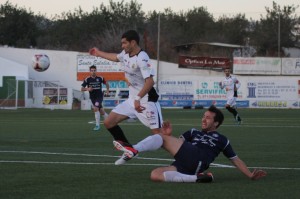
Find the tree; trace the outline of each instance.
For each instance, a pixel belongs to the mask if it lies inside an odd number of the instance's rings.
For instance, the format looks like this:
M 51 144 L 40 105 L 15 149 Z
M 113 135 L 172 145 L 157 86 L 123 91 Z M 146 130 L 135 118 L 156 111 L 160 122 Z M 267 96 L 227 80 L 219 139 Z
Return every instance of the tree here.
M 144 13 L 141 9 L 141 5 L 135 1 L 131 1 L 128 3 L 124 3 L 124 1 L 116 2 L 110 0 L 108 7 L 104 6 L 102 2 L 99 7 L 94 8 L 91 13 L 84 12 L 80 7 L 73 12 L 62 13 L 62 15 L 55 18 L 49 28 L 48 33 L 39 39 L 39 44 L 44 45 L 47 43 L 47 48 L 54 49 L 72 50 L 81 51 L 87 51 L 92 46 L 98 46 L 107 51 L 111 51 L 120 50 L 120 36 L 125 30 L 132 29 L 138 30 L 138 32 L 143 33 L 144 27 Z
M 13 5 L 7 1 L 5 4 L 1 5 L 0 10 L 0 45 L 6 45 L 20 47 L 30 47 L 36 45 L 36 38 L 38 34 L 38 29 L 36 25 L 36 19 L 33 12 L 27 10 L 23 8 L 19 8 Z
M 248 21 L 243 13 L 232 17 L 223 16 L 216 21 L 213 17 L 204 7 L 195 7 L 187 11 L 173 12 L 170 8 L 166 8 L 163 12 L 151 11 L 146 14 L 142 11 L 142 5 L 135 0 L 126 3 L 122 0 L 118 2 L 110 0 L 108 7 L 102 3 L 90 13 L 84 12 L 80 7 L 71 12 L 63 13 L 50 19 L 40 14 L 36 15 L 30 11 L 7 2 L 0 5 L 0 45 L 8 45 L 18 47 L 32 47 L 57 50 L 70 50 L 82 52 L 86 52 L 91 46 L 96 46 L 106 51 L 116 52 L 121 50 L 120 37 L 123 32 L 129 29 L 136 29 L 140 35 L 141 39 L 141 47 L 146 50 L 151 58 L 157 58 L 158 26 L 158 18 L 160 18 L 160 60 L 176 62 L 178 54 L 175 48 L 177 45 L 201 42 L 220 42 L 243 45 L 248 44 L 257 48 L 257 56 L 277 56 L 278 42 L 280 37 L 280 47 L 293 47 L 299 40 L 300 33 L 299 32 L 300 20 L 295 14 L 297 7 L 293 5 L 281 7 L 273 2 L 273 8 L 266 8 L 267 14 L 258 21 Z M 201 47 L 201 52 L 205 52 L 209 56 L 213 53 Z M 194 55 L 199 55 L 199 49 L 193 49 Z
M 256 24 L 255 29 L 253 33 L 254 42 L 258 49 L 258 53 L 262 55 L 273 56 L 278 56 L 278 48 L 283 47 L 294 47 L 295 43 L 297 39 L 293 33 L 296 25 L 299 22 L 295 14 L 295 12 L 298 7 L 293 5 L 289 6 L 285 6 L 282 8 L 273 1 L 273 9 L 266 7 L 267 14 L 265 18 L 261 16 L 260 22 Z
M 116 2 L 110 0 L 108 8 L 101 4 L 100 9 L 100 15 L 105 19 L 105 25 L 99 28 L 103 28 L 103 29 L 101 34 L 93 34 L 93 38 L 94 40 L 93 45 L 99 45 L 103 49 L 107 51 L 113 51 L 120 50 L 121 44 L 120 46 L 121 37 L 120 37 L 123 32 L 130 29 L 136 29 L 141 35 L 144 31 L 144 27 L 145 15 L 141 8 L 141 4 L 139 4 L 135 1 L 131 0 L 131 1 L 125 4 L 123 0 L 120 2 Z
M 173 12 L 170 8 L 166 8 L 163 13 L 158 13 L 155 11 L 149 13 L 146 22 L 146 26 L 148 31 L 147 34 L 152 44 L 148 46 L 154 46 L 150 49 L 157 49 L 157 32 L 158 16 L 160 16 L 160 59 L 168 61 L 177 62 L 178 59 L 177 54 L 175 47 L 177 45 L 188 43 L 203 41 L 209 38 L 214 29 L 214 21 L 212 15 L 208 13 L 204 7 L 200 7 L 198 8 L 194 8 L 186 12 L 181 12 L 177 13 Z M 150 55 L 157 55 L 155 54 L 150 51 Z
M 215 32 L 215 22 L 213 16 L 208 12 L 206 8 L 202 7 L 198 7 L 198 8 L 194 7 L 193 9 L 186 12 L 185 17 L 185 22 L 186 20 L 185 27 L 185 34 L 184 32 L 185 39 L 189 39 L 189 42 L 209 41 L 213 40 L 214 35 L 216 35 Z M 181 37 L 183 36 L 182 34 Z
M 217 22 L 216 27 L 216 33 L 217 35 L 214 39 L 219 42 L 242 45 L 245 44 L 245 39 L 249 37 L 249 27 L 250 25 L 248 20 L 246 19 L 244 14 L 239 14 L 231 18 L 224 16 L 220 18 Z

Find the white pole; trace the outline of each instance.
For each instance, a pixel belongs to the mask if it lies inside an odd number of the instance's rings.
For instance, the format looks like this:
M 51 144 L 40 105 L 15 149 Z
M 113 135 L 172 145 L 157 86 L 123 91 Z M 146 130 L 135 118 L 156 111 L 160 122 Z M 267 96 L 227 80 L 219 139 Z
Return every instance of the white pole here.
M 159 80 L 159 69 L 160 53 L 160 14 L 158 14 L 158 32 L 157 47 L 157 83 L 156 87 L 158 92 L 159 92 L 159 86 L 158 88 Z
M 57 93 L 58 91 L 57 100 L 57 105 L 55 106 L 56 108 L 59 107 L 60 103 L 59 101 L 60 99 L 60 87 L 61 86 L 57 85 Z
M 18 106 L 18 80 L 16 80 L 16 95 L 15 106 L 16 110 Z
M 280 21 L 280 14 L 279 12 L 278 21 L 278 57 L 280 57 L 280 46 L 281 40 L 280 42 L 281 38 L 280 33 L 281 35 L 280 28 L 280 24 L 281 26 Z

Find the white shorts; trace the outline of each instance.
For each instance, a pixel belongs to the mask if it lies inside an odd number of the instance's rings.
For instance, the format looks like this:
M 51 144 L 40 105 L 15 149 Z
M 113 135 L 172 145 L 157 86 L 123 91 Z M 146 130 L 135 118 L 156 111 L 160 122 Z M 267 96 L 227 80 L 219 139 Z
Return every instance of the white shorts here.
M 162 128 L 162 124 L 163 122 L 160 104 L 157 102 L 150 102 L 142 103 L 141 101 L 141 106 L 145 107 L 145 110 L 141 113 L 139 113 L 135 110 L 134 105 L 134 100 L 130 98 L 115 107 L 112 111 L 118 114 L 125 115 L 129 117 L 130 118 L 138 118 L 143 124 L 151 129 L 153 129 Z
M 227 98 L 227 100 L 226 104 L 230 105 L 230 107 L 232 107 L 236 106 L 236 97 L 231 97 L 233 98 Z

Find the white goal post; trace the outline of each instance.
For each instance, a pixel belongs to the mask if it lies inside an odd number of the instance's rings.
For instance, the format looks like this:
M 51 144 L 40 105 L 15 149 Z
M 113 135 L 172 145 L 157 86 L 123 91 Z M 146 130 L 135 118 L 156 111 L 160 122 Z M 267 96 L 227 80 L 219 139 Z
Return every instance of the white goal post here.
M 72 109 L 72 105 L 75 91 L 72 89 L 61 86 L 59 81 L 48 81 L 26 80 L 18 80 L 13 78 L 5 82 L 4 87 L 5 93 L 1 95 L 0 104 L 0 108 L 5 109 L 32 108 L 62 109 Z

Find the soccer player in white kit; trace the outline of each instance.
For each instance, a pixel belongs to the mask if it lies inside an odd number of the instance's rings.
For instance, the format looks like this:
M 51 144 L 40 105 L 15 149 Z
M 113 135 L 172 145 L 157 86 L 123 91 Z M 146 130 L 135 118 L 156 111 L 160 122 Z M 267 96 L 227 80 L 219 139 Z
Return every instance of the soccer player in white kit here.
M 89 50 L 90 55 L 101 57 L 108 60 L 118 62 L 122 62 L 121 70 L 125 72 L 125 76 L 128 81 L 129 87 L 129 98 L 125 101 L 115 107 L 104 121 L 104 125 L 112 135 L 114 139 L 129 143 L 121 128 L 117 124 L 129 118 L 137 118 L 146 126 L 150 128 L 153 134 L 160 133 L 163 122 L 160 104 L 158 102 L 159 95 L 157 93 L 154 87 L 154 83 L 153 76 L 155 75 L 155 71 L 150 63 L 150 59 L 147 53 L 140 48 L 139 43 L 139 34 L 134 30 L 129 30 L 122 35 L 121 44 L 123 50 L 120 54 L 113 53 L 109 53 L 102 51 L 95 47 Z
M 236 109 L 236 104 L 237 90 L 240 88 L 241 84 L 236 77 L 231 75 L 230 72 L 230 68 L 226 68 L 224 69 L 225 77 L 219 84 L 222 89 L 224 89 L 225 87 L 227 100 L 225 107 L 230 113 L 232 113 L 237 123 L 237 124 L 241 124 L 241 118 L 238 113 Z

